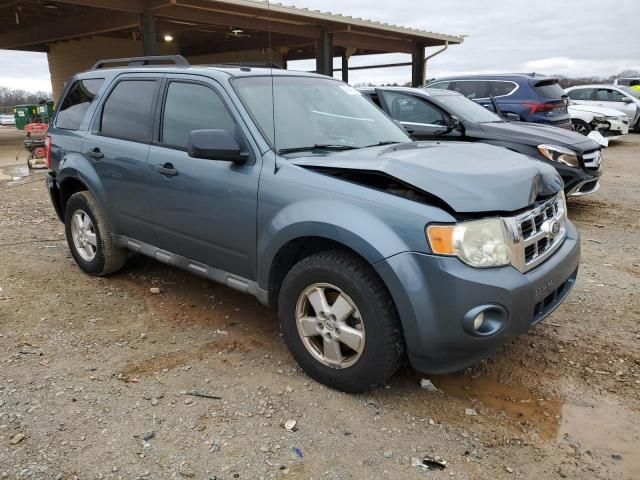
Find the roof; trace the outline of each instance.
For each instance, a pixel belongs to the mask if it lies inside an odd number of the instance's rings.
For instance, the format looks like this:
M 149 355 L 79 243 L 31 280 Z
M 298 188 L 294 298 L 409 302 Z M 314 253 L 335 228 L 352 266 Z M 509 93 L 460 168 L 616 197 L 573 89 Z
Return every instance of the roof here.
M 291 13 L 311 18 L 352 25 L 357 26 L 370 27 L 389 32 L 407 34 L 430 39 L 436 38 L 451 43 L 463 43 L 463 37 L 396 25 L 383 22 L 329 12 L 322 12 L 319 10 L 311 10 L 307 8 L 302 8 L 284 5 L 283 4 L 257 0 L 222 0 L 226 3 L 232 4 L 258 6 L 264 11 L 271 12 Z

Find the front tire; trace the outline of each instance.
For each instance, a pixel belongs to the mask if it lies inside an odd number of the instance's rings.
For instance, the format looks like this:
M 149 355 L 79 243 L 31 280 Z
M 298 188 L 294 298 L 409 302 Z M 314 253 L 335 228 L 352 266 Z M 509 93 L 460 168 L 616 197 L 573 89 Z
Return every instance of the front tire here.
M 573 119 L 571 120 L 572 124 L 572 128 L 574 132 L 587 136 L 591 131 L 592 130 L 590 126 L 590 125 L 583 121 L 578 119 Z
M 335 389 L 351 393 L 361 392 L 383 385 L 399 367 L 404 347 L 398 314 L 387 289 L 370 265 L 355 255 L 345 251 L 336 250 L 318 253 L 303 259 L 289 271 L 280 289 L 278 309 L 279 319 L 285 340 L 293 356 L 305 372 L 317 381 Z
M 73 194 L 68 200 L 65 211 L 65 230 L 68 244 L 72 255 L 78 266 L 86 273 L 96 276 L 103 276 L 116 272 L 122 268 L 126 260 L 126 250 L 116 246 L 113 242 L 110 229 L 103 213 L 92 194 L 87 191 L 83 191 Z

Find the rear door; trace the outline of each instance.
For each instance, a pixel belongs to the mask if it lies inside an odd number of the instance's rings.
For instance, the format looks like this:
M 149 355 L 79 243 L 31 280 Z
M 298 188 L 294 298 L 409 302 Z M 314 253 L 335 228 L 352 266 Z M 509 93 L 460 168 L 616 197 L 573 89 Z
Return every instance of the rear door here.
M 423 98 L 406 93 L 392 90 L 375 89 L 383 109 L 393 118 L 399 121 L 411 136 L 416 140 L 446 139 L 451 138 L 459 138 L 459 132 L 456 131 L 453 135 L 446 135 L 444 134 L 447 129 L 448 117 L 442 110 Z
M 83 141 L 83 153 L 93 165 L 102 184 L 116 232 L 147 242 L 152 241 L 153 233 L 151 221 L 151 209 L 147 179 L 147 165 L 150 142 L 152 137 L 153 117 L 161 78 L 138 74 L 125 74 L 117 79 L 106 94 L 105 99 L 94 116 L 91 130 Z
M 224 129 L 234 134 L 241 147 L 252 153 L 250 139 L 237 111 L 223 89 L 213 80 L 203 77 L 187 75 L 173 76 L 167 75 L 163 89 L 155 141 L 151 148 L 148 173 L 152 206 L 152 215 L 157 235 L 154 245 L 176 254 L 251 280 L 255 279 L 256 226 L 258 181 L 261 164 L 260 160 L 250 153 L 250 160 L 242 165 L 228 161 L 193 158 L 186 152 L 190 131 L 201 129 Z M 169 176 L 166 169 L 173 171 Z

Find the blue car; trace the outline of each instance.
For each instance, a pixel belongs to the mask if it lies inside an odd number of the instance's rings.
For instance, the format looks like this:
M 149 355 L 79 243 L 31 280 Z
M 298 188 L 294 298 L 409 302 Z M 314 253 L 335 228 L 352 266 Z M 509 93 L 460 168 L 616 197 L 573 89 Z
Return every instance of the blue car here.
M 568 111 L 568 97 L 560 85 L 557 78 L 542 76 L 534 74 L 503 74 L 499 75 L 485 75 L 450 77 L 435 79 L 428 83 L 427 87 L 453 90 L 460 93 L 495 112 L 491 97 L 493 97 L 501 112 L 515 120 L 552 125 L 563 128 L 571 129 L 571 120 Z

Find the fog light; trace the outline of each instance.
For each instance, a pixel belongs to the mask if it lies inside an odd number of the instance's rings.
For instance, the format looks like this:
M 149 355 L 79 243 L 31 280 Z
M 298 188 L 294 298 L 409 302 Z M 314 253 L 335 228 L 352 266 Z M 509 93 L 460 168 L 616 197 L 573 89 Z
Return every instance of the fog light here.
M 469 310 L 463 318 L 463 327 L 466 332 L 472 336 L 477 337 L 489 337 L 498 334 L 504 327 L 507 321 L 508 315 L 504 307 L 497 305 L 482 305 Z

